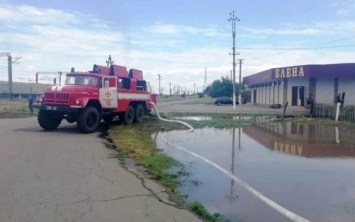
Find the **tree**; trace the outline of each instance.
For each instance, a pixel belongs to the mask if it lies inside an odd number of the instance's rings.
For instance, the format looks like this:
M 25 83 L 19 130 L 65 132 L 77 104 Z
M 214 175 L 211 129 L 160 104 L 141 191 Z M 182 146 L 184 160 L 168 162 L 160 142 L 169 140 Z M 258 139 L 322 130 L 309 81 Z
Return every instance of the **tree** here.
M 222 79 L 213 81 L 212 85 L 206 87 L 205 92 L 207 94 L 211 97 L 214 98 L 218 97 L 225 96 L 231 97 L 233 90 L 232 81 L 225 77 L 221 77 L 221 78 Z
M 223 96 L 232 97 L 233 93 L 233 86 L 232 82 L 229 78 L 225 77 L 221 77 L 221 79 L 213 81 L 212 85 L 207 86 L 204 92 L 206 94 L 213 98 L 221 97 Z M 250 101 L 250 91 L 245 85 L 241 84 L 241 91 L 242 98 L 246 100 L 246 101 Z M 235 92 L 237 97 L 238 95 L 239 84 L 236 84 L 236 88 Z

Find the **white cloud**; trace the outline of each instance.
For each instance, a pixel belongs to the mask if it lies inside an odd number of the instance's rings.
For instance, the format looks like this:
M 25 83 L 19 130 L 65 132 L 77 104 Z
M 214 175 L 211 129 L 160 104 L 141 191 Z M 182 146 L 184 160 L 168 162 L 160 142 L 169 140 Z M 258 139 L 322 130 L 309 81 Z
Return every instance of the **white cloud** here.
M 0 22 L 22 22 L 22 24 L 27 23 L 32 23 L 45 24 L 54 23 L 58 24 L 69 23 L 77 23 L 76 15 L 59 10 L 40 8 L 24 5 L 14 6 L 3 4 L 0 7 Z
M 354 16 L 355 10 L 355 0 L 334 0 L 332 5 L 335 9 L 336 10 L 336 14 L 342 16 L 346 17 L 350 16 Z
M 90 15 L 84 15 L 76 12 L 72 13 L 53 9 L 38 8 L 29 6 L 0 5 L 0 51 L 10 51 L 15 56 L 21 56 L 20 64 L 13 65 L 13 72 L 15 77 L 23 78 L 28 76 L 32 79 L 37 71 L 68 71 L 73 66 L 78 70 L 85 71 L 91 69 L 94 63 L 105 65 L 105 61 L 110 54 L 116 64 L 143 70 L 146 79 L 157 89 L 158 81 L 157 73 L 162 74 L 162 84 L 168 86 L 170 82 L 175 85 L 192 88 L 194 84 L 202 88 L 204 78 L 204 68 L 207 67 L 207 77 L 208 83 L 223 76 L 229 76 L 232 68 L 232 57 L 228 54 L 231 50 L 231 36 L 230 29 L 226 30 L 227 26 L 219 27 L 210 26 L 198 27 L 175 24 L 152 23 L 148 28 L 134 27 L 124 32 L 120 31 L 120 27 L 114 26 L 109 22 L 100 20 Z M 255 39 L 255 36 L 264 36 L 282 38 L 283 43 L 272 41 L 264 41 L 254 47 L 284 47 L 304 43 L 310 37 L 322 42 L 329 35 L 331 39 L 349 37 L 355 32 L 355 22 L 351 20 L 334 21 L 329 22 L 325 21 L 317 21 L 307 26 L 299 26 L 285 25 L 280 28 L 240 28 L 243 39 Z M 241 55 L 237 58 L 244 58 L 243 76 L 245 76 L 268 69 L 283 66 L 308 64 L 352 62 L 355 57 L 355 53 L 341 49 L 311 51 L 307 50 L 302 50 L 282 52 L 254 50 L 241 50 Z M 7 62 L 5 58 L 0 58 L 0 78 L 7 78 Z M 186 44 L 189 39 L 199 43 L 199 45 Z M 288 36 L 302 36 L 296 40 L 290 40 Z M 210 40 L 209 44 L 202 44 L 200 40 Z M 178 50 L 166 49 L 168 46 Z M 140 30 L 139 34 L 136 30 Z
M 168 24 L 157 23 L 147 28 L 149 31 L 153 33 L 160 34 L 197 34 L 207 36 L 214 36 L 218 35 L 218 33 L 216 29 L 212 27 L 202 28 L 198 28 L 191 26 L 182 25 Z

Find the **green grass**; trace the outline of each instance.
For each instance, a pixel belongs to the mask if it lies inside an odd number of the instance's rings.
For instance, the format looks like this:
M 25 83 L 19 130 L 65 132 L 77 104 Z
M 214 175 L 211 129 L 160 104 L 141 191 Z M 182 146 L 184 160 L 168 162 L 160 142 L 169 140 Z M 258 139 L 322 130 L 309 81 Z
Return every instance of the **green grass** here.
M 25 100 L 9 100 L 3 99 L 5 100 L 0 100 L 0 118 L 18 118 L 27 117 L 31 116 L 30 112 L 28 108 L 28 102 Z M 35 109 L 34 111 L 34 115 L 38 114 L 37 113 Z
M 212 214 L 208 212 L 206 208 L 199 202 L 193 202 L 189 204 L 189 208 L 190 210 L 198 215 L 204 219 L 213 222 L 224 222 L 229 221 L 221 217 L 221 215 L 217 213 Z

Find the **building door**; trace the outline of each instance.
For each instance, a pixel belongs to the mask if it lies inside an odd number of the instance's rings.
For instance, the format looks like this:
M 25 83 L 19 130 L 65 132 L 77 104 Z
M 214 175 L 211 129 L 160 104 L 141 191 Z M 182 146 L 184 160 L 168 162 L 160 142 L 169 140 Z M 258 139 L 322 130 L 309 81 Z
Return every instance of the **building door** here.
M 298 94 L 298 88 L 297 86 L 293 86 L 292 89 L 292 106 L 297 106 Z
M 254 89 L 253 92 L 253 103 L 256 103 L 257 99 L 256 101 L 257 93 L 256 89 Z
M 293 86 L 292 89 L 292 106 L 304 106 L 304 86 Z
M 304 91 L 304 86 L 300 86 L 302 87 L 299 87 L 299 103 L 297 103 L 301 106 L 304 106 L 304 99 L 305 101 L 304 94 L 305 89 Z

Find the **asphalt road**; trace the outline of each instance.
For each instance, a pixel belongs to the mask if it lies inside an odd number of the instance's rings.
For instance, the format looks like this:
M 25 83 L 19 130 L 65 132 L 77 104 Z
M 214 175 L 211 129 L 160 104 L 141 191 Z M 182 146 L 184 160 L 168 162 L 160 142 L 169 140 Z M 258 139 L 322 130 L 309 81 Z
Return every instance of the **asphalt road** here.
M 149 190 L 143 187 L 141 180 L 121 167 L 116 157 L 115 151 L 106 148 L 97 133 L 91 134 L 80 134 L 76 129 L 74 124 L 64 124 L 59 129 L 52 132 L 43 131 L 38 125 L 35 117 L 31 118 L 13 119 L 0 119 L 0 222 L 63 222 L 86 221 L 98 222 L 155 221 L 200 221 L 197 217 L 188 211 L 179 209 L 158 201 Z M 168 198 L 163 188 L 153 181 L 146 180 L 147 186 L 163 199 Z
M 283 108 L 277 109 L 270 108 L 266 105 L 251 105 L 253 104 L 236 105 L 235 110 L 231 104 L 217 106 L 212 103 L 210 104 L 199 104 L 197 99 L 187 99 L 186 100 L 163 102 L 158 102 L 157 105 L 159 112 L 175 112 L 198 113 L 216 113 L 239 114 L 257 114 L 278 115 L 282 115 L 283 111 Z M 286 109 L 286 115 L 305 115 L 309 114 L 309 110 L 307 110 L 303 107 L 293 107 L 291 106 Z

